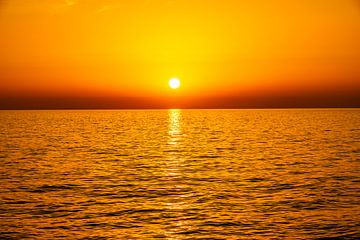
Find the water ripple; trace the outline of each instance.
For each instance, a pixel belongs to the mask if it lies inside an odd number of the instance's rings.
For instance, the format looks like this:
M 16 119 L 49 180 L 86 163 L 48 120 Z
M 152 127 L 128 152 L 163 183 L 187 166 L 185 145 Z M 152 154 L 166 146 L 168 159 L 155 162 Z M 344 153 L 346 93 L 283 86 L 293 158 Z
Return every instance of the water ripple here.
M 360 239 L 359 209 L 360 174 L 360 110 L 313 110 L 185 110 L 141 111 L 0 111 L 0 239 L 152 239 L 156 238 L 173 239 Z

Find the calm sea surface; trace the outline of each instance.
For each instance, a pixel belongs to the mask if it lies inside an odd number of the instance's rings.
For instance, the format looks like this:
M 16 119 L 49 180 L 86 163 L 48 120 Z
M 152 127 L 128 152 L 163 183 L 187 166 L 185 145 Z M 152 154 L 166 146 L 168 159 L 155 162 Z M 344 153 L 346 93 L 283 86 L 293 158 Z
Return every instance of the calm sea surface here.
M 155 238 L 176 239 L 325 239 L 333 237 L 337 239 L 360 239 L 360 109 L 337 110 L 313 109 L 309 110 L 214 110 L 94 111 L 0 111 L 0 238 L 21 239 L 27 238 L 36 239 L 151 239 Z

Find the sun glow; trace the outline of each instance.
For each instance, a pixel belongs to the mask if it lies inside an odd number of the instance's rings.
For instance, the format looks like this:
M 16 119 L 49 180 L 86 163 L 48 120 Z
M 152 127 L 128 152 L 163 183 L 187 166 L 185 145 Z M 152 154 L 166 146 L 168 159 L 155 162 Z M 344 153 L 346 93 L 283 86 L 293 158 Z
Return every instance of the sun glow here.
M 180 80 L 177 78 L 173 78 L 169 80 L 169 84 L 170 88 L 175 89 L 179 88 L 180 86 Z
M 348 106 L 357 106 L 360 87 L 360 9 L 359 0 L 328 1 L 287 1 L 283 0 L 265 1 L 248 1 L 230 0 L 226 1 L 204 0 L 191 1 L 149 0 L 125 1 L 105 0 L 50 0 L 46 1 L 32 0 L 0 0 L 0 44 L 1 48 L 0 67 L 0 108 L 28 106 L 40 107 L 37 100 L 46 106 L 67 108 L 79 104 L 84 107 L 109 105 L 98 97 L 117 98 L 125 100 L 109 100 L 111 104 L 120 104 L 113 108 L 142 107 L 212 107 L 269 106 L 312 105 L 330 106 L 339 100 Z M 26 101 L 22 97 L 32 99 L 34 103 Z

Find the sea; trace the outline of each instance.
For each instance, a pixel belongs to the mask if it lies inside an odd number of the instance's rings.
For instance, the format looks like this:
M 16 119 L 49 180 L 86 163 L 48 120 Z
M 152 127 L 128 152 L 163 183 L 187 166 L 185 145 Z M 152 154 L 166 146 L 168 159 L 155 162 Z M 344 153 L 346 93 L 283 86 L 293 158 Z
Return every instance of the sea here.
M 0 111 L 0 239 L 323 239 L 360 239 L 360 109 L 302 109 L 192 110 L 171 109 L 167 110 L 78 110 Z

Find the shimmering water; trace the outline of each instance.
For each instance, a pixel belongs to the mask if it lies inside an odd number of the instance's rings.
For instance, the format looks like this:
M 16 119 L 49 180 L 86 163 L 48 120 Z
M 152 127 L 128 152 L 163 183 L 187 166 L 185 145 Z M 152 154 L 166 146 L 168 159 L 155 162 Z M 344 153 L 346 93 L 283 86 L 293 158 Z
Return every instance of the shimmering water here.
M 360 110 L 354 109 L 326 110 L 315 109 L 311 110 L 182 110 L 138 111 L 0 111 L 0 238 L 63 239 L 150 239 L 155 238 L 184 239 L 323 239 L 334 237 L 341 239 L 360 239 Z

